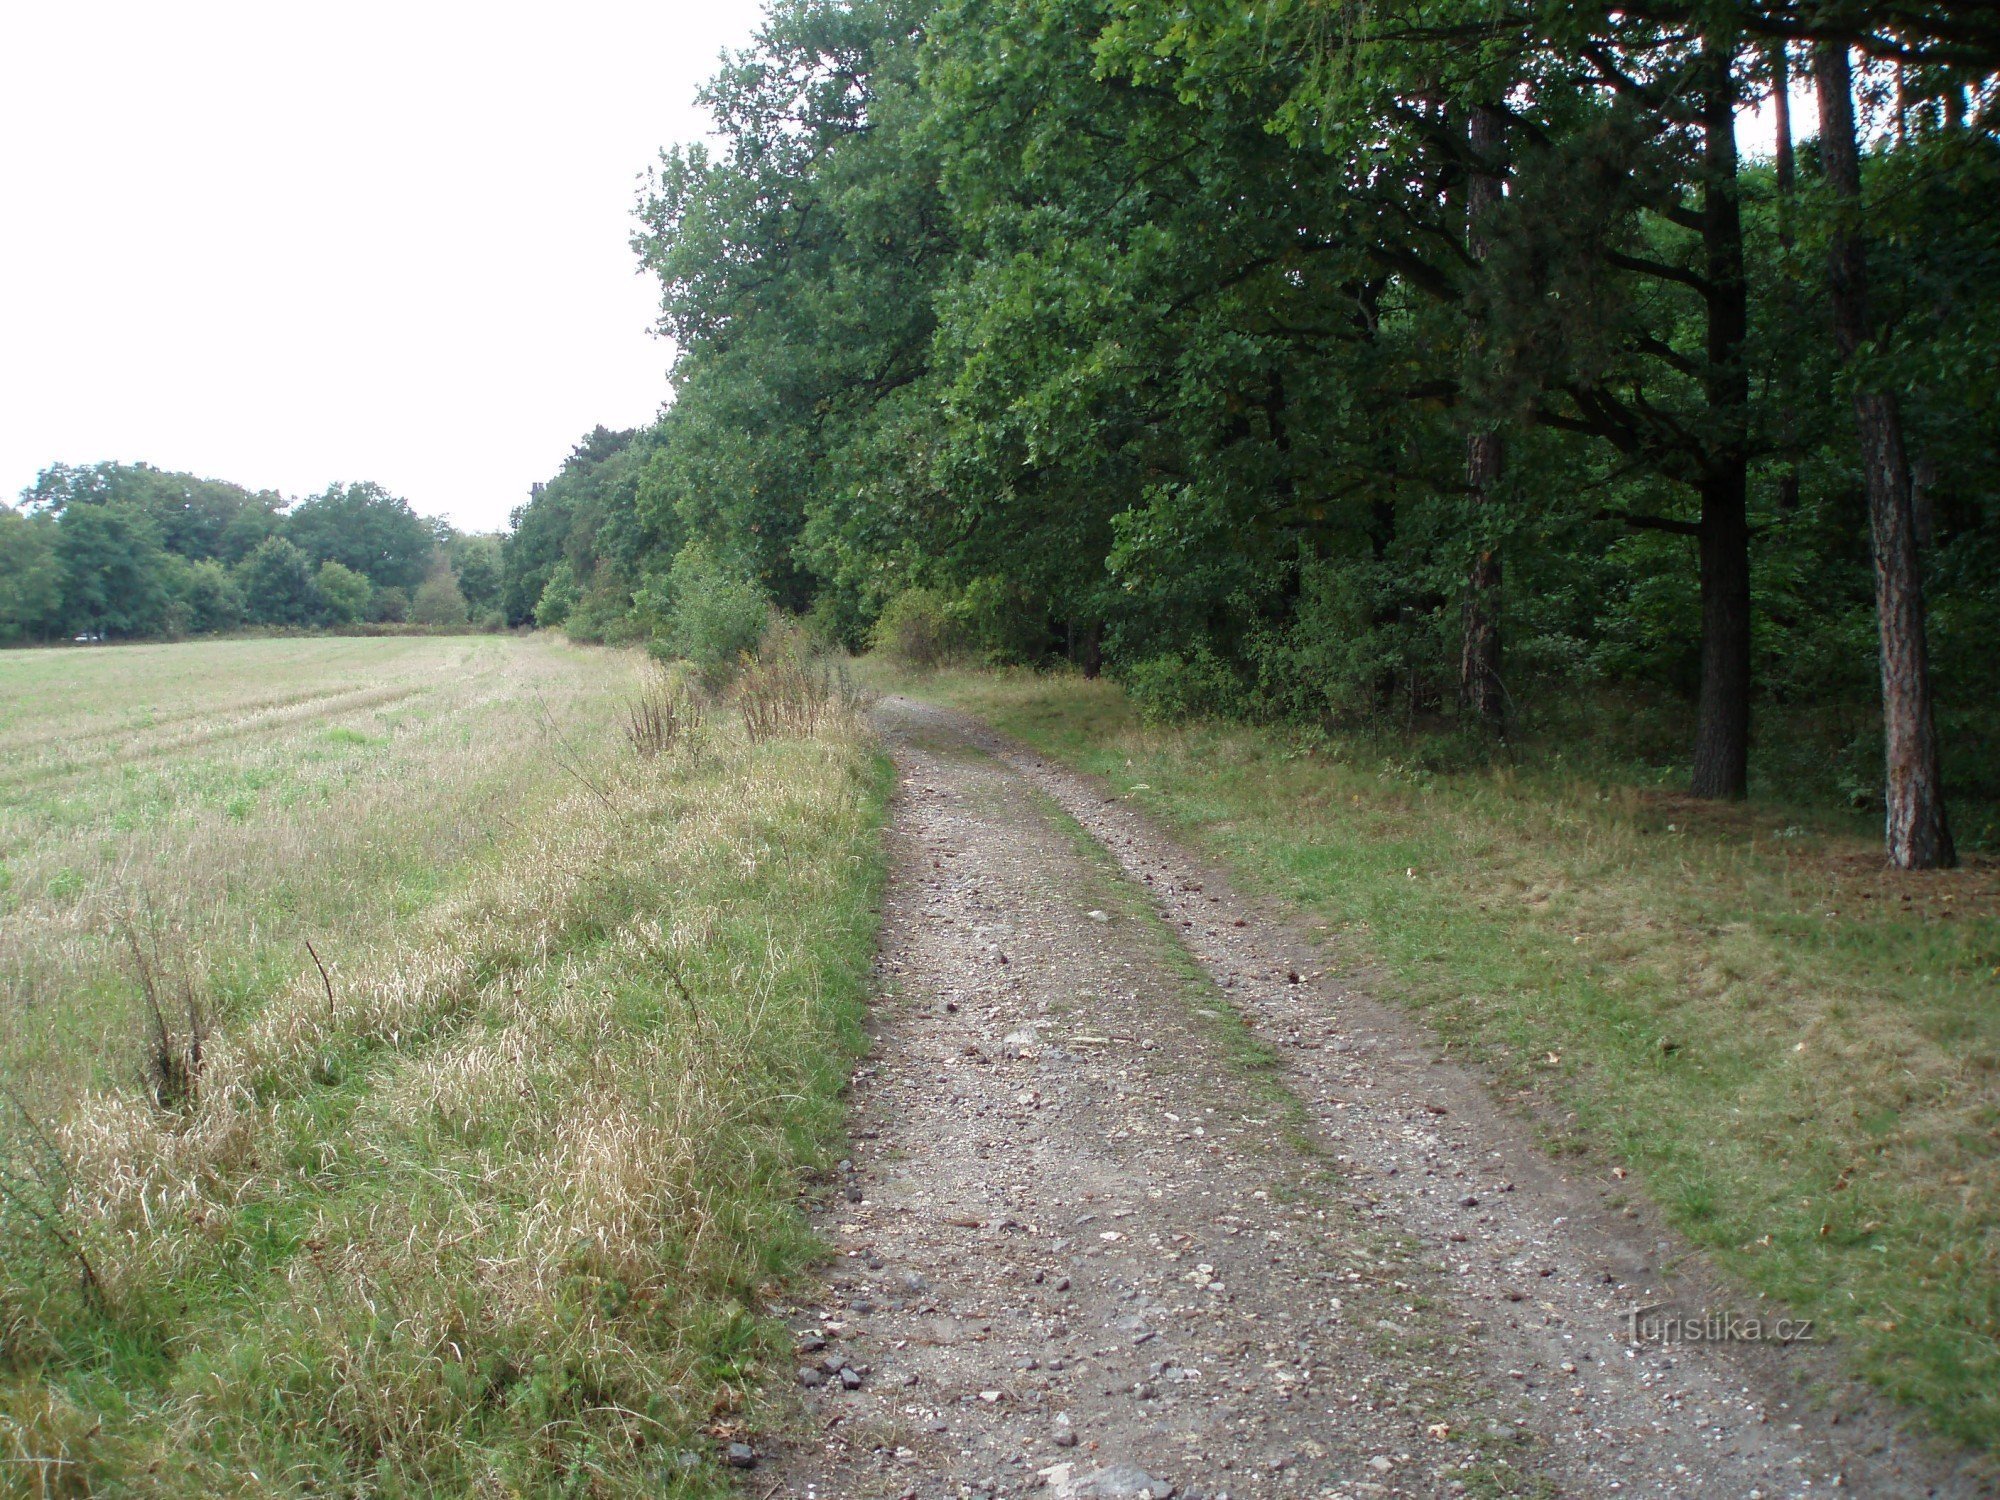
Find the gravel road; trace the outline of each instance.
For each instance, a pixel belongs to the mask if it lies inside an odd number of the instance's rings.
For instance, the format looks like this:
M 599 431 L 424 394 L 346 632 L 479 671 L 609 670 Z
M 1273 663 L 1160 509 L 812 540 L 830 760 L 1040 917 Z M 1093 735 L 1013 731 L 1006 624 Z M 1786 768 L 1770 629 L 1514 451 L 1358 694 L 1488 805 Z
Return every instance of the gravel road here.
M 1819 1494 L 1970 1494 L 1923 1445 L 1900 1435 L 1844 1382 L 1809 1404 L 1800 1378 L 1828 1379 L 1825 1355 L 1805 1348 L 1631 1341 L 1632 1308 L 1761 1309 L 1714 1286 L 1639 1209 L 1613 1206 L 1622 1184 L 1557 1166 L 1474 1073 L 1444 1060 L 1421 1025 L 1322 974 L 1330 950 L 1248 900 L 1128 804 L 945 709 L 890 698 L 877 719 L 899 768 L 875 1044 L 854 1085 L 855 1154 L 826 1193 L 822 1226 L 837 1254 L 816 1305 L 792 1308 L 804 1413 L 789 1438 L 770 1442 L 745 1490 L 760 1497 L 1284 1497 L 1496 1494 L 1774 1497 Z

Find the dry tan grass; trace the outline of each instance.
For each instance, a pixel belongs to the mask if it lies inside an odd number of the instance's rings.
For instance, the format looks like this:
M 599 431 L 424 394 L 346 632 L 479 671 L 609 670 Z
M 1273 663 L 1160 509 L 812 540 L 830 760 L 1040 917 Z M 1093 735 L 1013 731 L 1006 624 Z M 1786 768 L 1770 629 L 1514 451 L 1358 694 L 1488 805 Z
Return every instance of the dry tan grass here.
M 100 1477 L 146 1472 L 159 1493 L 238 1493 L 248 1473 L 292 1475 L 285 1487 L 534 1492 L 563 1483 L 616 1494 L 657 1482 L 677 1448 L 752 1395 L 734 1363 L 759 1337 L 746 1309 L 763 1278 L 806 1249 L 791 1203 L 798 1153 L 832 1122 L 871 939 L 877 794 L 872 761 L 851 718 L 829 713 L 814 736 L 758 746 L 725 721 L 658 757 L 637 757 L 620 740 L 615 703 L 599 699 L 595 726 L 570 720 L 591 787 L 547 767 L 516 824 L 442 896 L 365 947 L 349 943 L 327 986 L 304 961 L 209 1039 L 199 1091 L 172 1112 L 115 1079 L 79 1089 L 52 1124 L 74 1182 L 66 1213 L 101 1277 L 108 1318 L 77 1305 L 39 1307 L 55 1377 L 0 1379 L 25 1416 L 0 1415 L 7 1441 L 45 1455 L 63 1437 L 64 1359 L 107 1335 L 146 1353 L 133 1368 L 160 1369 L 90 1443 L 83 1469 Z
M 115 1081 L 130 1066 L 132 976 L 116 932 L 135 913 L 177 948 L 202 954 L 223 1005 L 257 1003 L 264 989 L 303 963 L 309 937 L 336 967 L 510 836 L 515 825 L 560 791 L 530 711 L 541 702 L 562 720 L 593 728 L 592 752 L 611 742 L 603 712 L 635 679 L 631 660 L 534 641 L 451 639 L 205 643 L 101 653 L 7 653 L 0 661 L 0 842 L 6 853 L 0 901 L 0 1074 L 45 1089 Z M 25 716 L 30 687 L 50 695 L 42 720 Z M 49 661 L 73 664 L 58 678 Z

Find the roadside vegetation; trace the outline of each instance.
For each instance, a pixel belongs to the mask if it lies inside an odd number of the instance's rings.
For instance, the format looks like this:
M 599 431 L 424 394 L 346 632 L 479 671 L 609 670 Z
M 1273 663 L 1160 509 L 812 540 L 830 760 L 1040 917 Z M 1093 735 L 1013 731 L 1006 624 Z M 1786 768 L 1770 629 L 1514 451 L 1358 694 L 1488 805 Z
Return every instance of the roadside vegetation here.
M 856 1052 L 876 916 L 885 774 L 836 679 L 784 656 L 781 636 L 730 697 L 712 700 L 638 655 L 516 639 L 260 642 L 0 656 L 0 733 L 7 736 L 4 1099 L 0 1101 L 0 1485 L 32 1494 L 707 1494 L 724 1486 L 716 1452 L 756 1408 L 764 1359 L 791 1350 L 757 1314 L 761 1293 L 816 1252 L 797 1205 L 800 1181 L 837 1139 L 840 1091 Z M 75 693 L 51 692 L 51 659 Z
M 1949 877 L 1887 870 L 1860 820 L 1759 803 L 1720 807 L 1656 785 L 1640 767 L 1567 754 L 1560 738 L 1522 746 L 1510 765 L 1468 764 L 1462 746 L 1207 723 L 1148 727 L 1121 688 L 1071 675 L 951 671 L 900 677 L 871 662 L 872 678 L 973 712 L 1165 818 L 1254 888 L 1284 898 L 1325 934 L 1330 971 L 1423 1014 L 1449 1045 L 1545 1125 L 1550 1148 L 1626 1181 L 1742 1284 L 1816 1319 L 1857 1369 L 1952 1438 L 2000 1448 L 2000 868 L 1984 861 Z

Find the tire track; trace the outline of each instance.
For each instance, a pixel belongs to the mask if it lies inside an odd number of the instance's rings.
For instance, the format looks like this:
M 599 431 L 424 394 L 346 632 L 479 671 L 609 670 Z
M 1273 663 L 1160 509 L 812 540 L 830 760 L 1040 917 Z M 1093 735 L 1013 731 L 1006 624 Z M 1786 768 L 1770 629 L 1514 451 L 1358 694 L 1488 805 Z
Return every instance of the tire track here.
M 794 1309 L 806 1419 L 774 1455 L 778 1492 L 822 1497 L 1174 1494 L 1185 1497 L 1462 1494 L 1805 1495 L 1844 1485 L 1881 1494 L 1925 1493 L 1936 1467 L 1880 1425 L 1806 1418 L 1778 1354 L 1627 1343 L 1623 1316 L 1630 1307 L 1712 1293 L 1647 1226 L 1615 1223 L 1594 1185 L 1567 1181 L 1465 1071 L 1438 1063 L 1419 1027 L 1311 973 L 1313 953 L 1127 807 L 957 714 L 891 699 L 879 717 L 903 775 L 895 812 L 877 1047 L 856 1081 L 856 1156 L 833 1186 L 823 1228 L 838 1252 L 822 1303 Z

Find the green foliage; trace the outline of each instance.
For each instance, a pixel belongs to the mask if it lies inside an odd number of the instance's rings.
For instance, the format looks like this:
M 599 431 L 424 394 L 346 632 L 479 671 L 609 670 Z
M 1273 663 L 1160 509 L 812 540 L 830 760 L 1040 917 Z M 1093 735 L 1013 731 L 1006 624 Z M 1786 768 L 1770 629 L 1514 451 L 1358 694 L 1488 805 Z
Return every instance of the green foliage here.
M 145 464 L 104 463 L 90 466 L 51 465 L 21 496 L 25 506 L 58 518 L 72 507 L 99 506 L 146 516 L 162 549 L 191 561 L 212 560 L 236 564 L 282 526 L 283 498 L 273 492 L 252 492 L 229 483 L 155 469 Z
M 553 565 L 545 580 L 533 609 L 532 619 L 537 626 L 546 629 L 561 626 L 566 622 L 579 597 L 573 572 L 567 560 L 561 560 Z
M 468 623 L 467 602 L 450 567 L 446 565 L 434 568 L 412 597 L 408 619 L 413 623 L 432 627 L 451 628 L 462 627 Z
M 395 624 L 408 620 L 411 603 L 410 591 L 399 587 L 372 587 L 367 618 L 372 623 Z
M 326 620 L 334 624 L 350 624 L 367 618 L 372 602 L 373 589 L 367 577 L 335 561 L 328 561 L 321 564 L 315 575 L 315 587 L 321 599 Z
M 410 592 L 442 545 L 461 592 L 467 580 L 483 612 L 495 611 L 502 589 L 503 543 L 499 537 L 458 537 L 441 523 L 418 517 L 405 502 L 370 484 L 336 486 L 286 515 L 283 496 L 141 465 L 107 463 L 90 466 L 51 465 L 22 496 L 27 513 L 0 506 L 0 642 L 44 639 L 67 633 L 101 636 L 177 636 L 229 630 L 245 623 L 289 627 L 401 621 L 410 613 Z M 440 617 L 463 622 L 446 601 Z
M 672 648 L 677 602 L 666 564 L 690 545 L 848 649 L 901 634 L 914 598 L 947 601 L 966 650 L 999 661 L 1105 668 L 1160 718 L 1232 716 L 1415 730 L 1456 719 L 1471 573 L 1482 558 L 1504 581 L 1483 603 L 1501 649 L 1500 695 L 1517 726 L 1559 707 L 1580 685 L 1693 703 L 1717 642 L 1765 704 L 1822 703 L 1824 730 L 1786 771 L 1867 801 L 1875 713 L 1874 593 L 1850 392 L 1828 340 L 1827 203 L 1810 150 L 1789 188 L 1765 161 L 1724 164 L 1707 109 L 1767 94 L 1774 36 L 1837 23 L 1772 6 L 1626 11 L 1515 0 L 1333 14 L 1313 0 L 1246 8 L 1216 0 L 779 0 L 753 47 L 727 61 L 707 92 L 713 139 L 666 154 L 643 193 L 637 252 L 663 288 L 662 326 L 675 345 L 674 401 L 650 430 L 591 434 L 519 513 L 505 563 L 507 616 L 524 622 L 566 562 L 583 639 L 640 631 Z M 2000 603 L 2000 438 L 1991 421 L 2000 235 L 1978 207 L 2000 190 L 1993 110 L 1948 110 L 1946 94 L 1975 85 L 1962 70 L 1904 76 L 1904 131 L 1878 137 L 1865 168 L 1876 294 L 1892 336 L 1866 358 L 1901 395 L 1932 526 L 1927 581 L 1940 716 L 1955 784 L 2000 803 L 2000 768 L 1986 765 L 2000 658 L 1984 645 Z M 1748 555 L 1748 637 L 1713 624 L 1718 565 Z M 1479 493 L 1468 493 L 1468 443 L 1492 438 L 1505 460 Z M 1692 531 L 1743 521 L 1704 567 Z M 1740 250 L 1748 329 L 1727 320 Z M 1474 177 L 1498 185 L 1475 227 L 1467 216 Z
M 370 483 L 337 485 L 296 507 L 285 522 L 285 536 L 316 565 L 332 560 L 367 577 L 373 585 L 414 588 L 424 581 L 439 537 L 437 525 L 416 515 L 407 502 Z
M 1242 678 L 1206 646 L 1197 646 L 1188 657 L 1162 656 L 1136 661 L 1123 669 L 1120 677 L 1143 723 L 1166 724 L 1239 716 L 1248 697 Z
M 64 610 L 66 629 L 105 635 L 145 635 L 160 632 L 168 622 L 167 554 L 160 543 L 157 524 L 144 511 L 96 504 L 63 507 L 56 521 L 58 554 L 64 581 Z
M 669 557 L 679 548 L 682 533 L 669 517 L 663 530 L 642 508 L 639 495 L 654 442 L 630 431 L 614 432 L 599 426 L 576 446 L 554 479 L 534 487 L 528 502 L 514 512 L 512 533 L 501 543 L 499 605 L 510 625 L 563 623 L 584 594 L 596 595 L 580 624 L 594 639 L 634 633 L 623 624 L 632 609 L 630 580 L 640 576 L 648 559 Z M 559 570 L 566 579 L 551 600 L 552 617 L 545 619 L 540 606 Z
M 183 630 L 187 633 L 207 633 L 228 630 L 242 623 L 245 617 L 245 607 L 241 592 L 232 574 L 218 559 L 209 558 L 189 564 L 180 586 L 178 603 L 183 613 Z M 323 596 L 328 598 L 326 570 L 322 569 L 318 582 Z M 366 580 L 357 580 L 364 588 Z
M 871 641 L 876 649 L 919 670 L 932 670 L 960 657 L 965 649 L 965 632 L 949 599 L 936 589 L 909 588 L 896 595 L 884 608 L 875 625 Z
M 459 588 L 470 609 L 483 614 L 500 606 L 504 578 L 504 539 L 496 535 L 462 535 L 453 537 L 448 548 L 451 566 Z
M 711 681 L 727 675 L 744 656 L 754 651 L 770 620 L 770 600 L 753 580 L 715 556 L 706 546 L 696 542 L 683 549 L 664 578 L 655 579 L 646 592 L 646 611 L 661 623 L 653 642 L 655 652 L 686 660 Z
M 247 618 L 255 624 L 289 626 L 312 624 L 324 607 L 314 580 L 314 569 L 306 554 L 286 538 L 274 536 L 265 540 L 237 569 L 236 580 L 241 593 Z
M 60 628 L 63 577 L 54 522 L 44 517 L 31 517 L 0 505 L 0 641 L 44 638 Z

